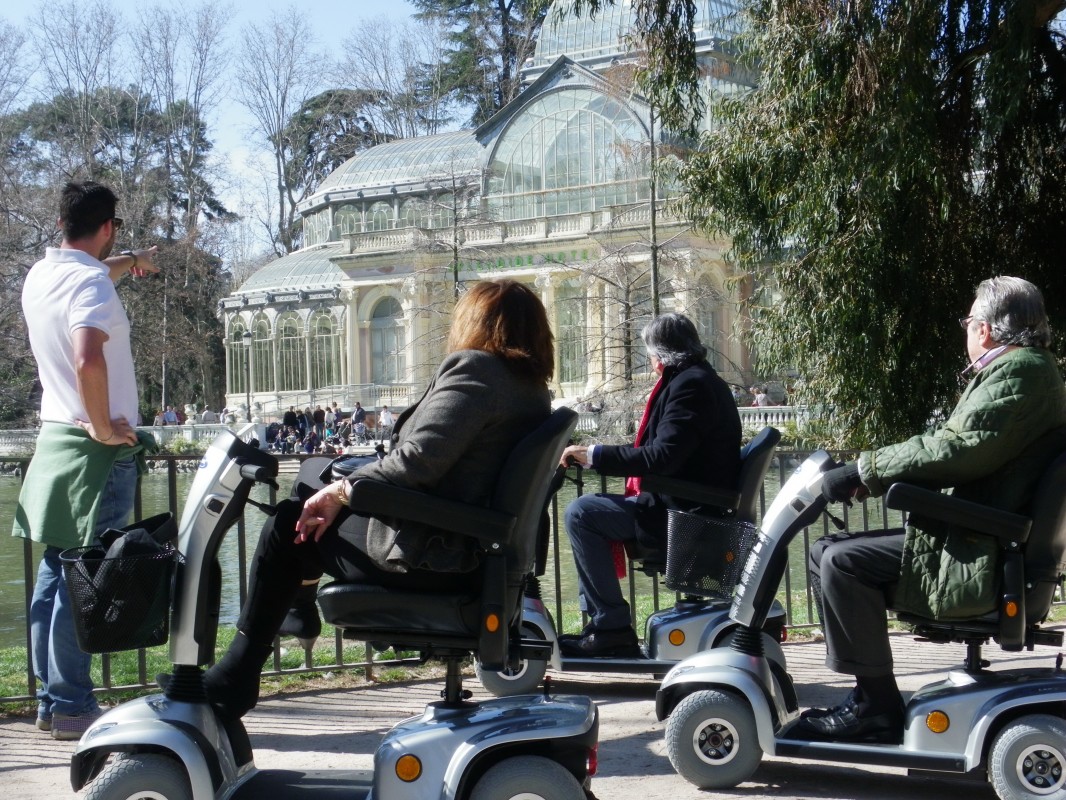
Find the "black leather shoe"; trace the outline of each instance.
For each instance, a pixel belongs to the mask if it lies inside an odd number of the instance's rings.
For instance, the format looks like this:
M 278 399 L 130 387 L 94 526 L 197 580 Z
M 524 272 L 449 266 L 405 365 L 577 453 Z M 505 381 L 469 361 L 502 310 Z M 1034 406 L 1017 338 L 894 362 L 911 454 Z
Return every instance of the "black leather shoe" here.
M 575 640 L 560 641 L 560 651 L 563 656 L 579 658 L 643 658 L 643 653 L 640 648 L 635 631 L 632 627 L 610 630 L 593 630 L 580 638 Z
M 556 637 L 558 642 L 570 641 L 569 642 L 577 641 L 583 638 L 593 631 L 594 629 L 591 623 L 585 625 L 580 633 L 575 633 L 561 634 Z
M 800 719 L 818 718 L 840 713 L 846 709 L 850 709 L 854 712 L 861 699 L 861 694 L 858 687 L 854 687 L 839 705 L 825 709 L 817 708 L 811 708 L 801 712 Z
M 902 741 L 903 727 L 903 711 L 882 713 L 874 715 L 861 715 L 857 706 L 842 707 L 830 710 L 823 716 L 801 718 L 788 733 L 788 738 L 793 739 L 821 741 L 898 744 Z

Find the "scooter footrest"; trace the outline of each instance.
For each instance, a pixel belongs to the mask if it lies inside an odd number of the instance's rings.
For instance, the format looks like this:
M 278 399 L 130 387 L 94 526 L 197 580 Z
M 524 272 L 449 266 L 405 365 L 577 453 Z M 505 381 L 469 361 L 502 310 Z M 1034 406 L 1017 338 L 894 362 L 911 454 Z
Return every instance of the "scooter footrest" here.
M 553 647 L 551 643 L 538 639 L 522 639 L 519 643 L 518 649 L 521 658 L 528 660 L 541 660 L 546 661 L 550 659 L 553 651 Z
M 1032 631 L 1032 640 L 1034 645 L 1061 647 L 1064 641 L 1064 633 L 1060 630 L 1048 630 L 1036 629 Z

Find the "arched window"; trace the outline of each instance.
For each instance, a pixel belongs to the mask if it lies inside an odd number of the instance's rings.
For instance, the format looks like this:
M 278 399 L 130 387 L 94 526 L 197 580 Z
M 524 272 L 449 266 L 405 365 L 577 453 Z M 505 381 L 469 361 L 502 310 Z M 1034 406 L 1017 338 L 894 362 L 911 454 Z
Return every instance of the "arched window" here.
M 334 226 L 340 235 L 346 235 L 358 233 L 361 229 L 361 217 L 359 208 L 352 204 L 345 204 L 336 209 L 334 216 Z
M 244 344 L 243 338 L 246 328 L 243 322 L 235 321 L 231 325 L 227 341 L 227 346 L 229 357 L 229 370 L 227 384 L 227 394 L 244 394 L 247 390 L 245 378 L 247 374 L 247 349 Z
M 428 210 L 424 201 L 419 198 L 412 198 L 405 201 L 401 207 L 401 223 L 404 228 L 426 228 L 431 227 L 428 215 Z
M 277 323 L 278 339 L 277 363 L 278 373 L 277 387 L 278 391 L 306 390 L 308 387 L 306 377 L 306 351 L 302 323 L 297 314 L 289 312 L 281 317 Z
M 366 231 L 379 231 L 391 229 L 392 213 L 392 209 L 390 204 L 386 202 L 380 201 L 373 204 L 368 211 L 366 221 Z
M 276 392 L 275 379 L 274 345 L 270 322 L 264 314 L 258 314 L 252 322 L 253 341 L 252 346 L 252 368 L 253 374 L 251 391 L 256 392 Z
M 402 307 L 395 298 L 387 297 L 377 303 L 373 310 L 371 319 L 372 381 L 378 384 L 398 383 L 404 380 L 406 369 L 404 350 L 405 342 Z
M 720 342 L 719 323 L 719 312 L 722 300 L 721 296 L 711 285 L 707 280 L 700 280 L 695 289 L 695 296 L 692 300 L 688 313 L 696 327 L 702 343 L 708 350 L 707 357 L 712 366 L 717 366 Z
M 330 240 L 329 214 L 328 210 L 324 210 L 319 212 L 305 216 L 302 222 L 305 242 L 308 246 L 316 244 L 324 243 Z
M 586 321 L 586 292 L 583 286 L 570 286 L 564 283 L 556 289 L 556 340 L 558 348 L 559 379 L 561 383 L 584 383 L 588 377 L 588 355 Z
M 315 391 L 340 384 L 340 365 L 342 346 L 340 325 L 336 324 L 331 314 L 324 310 L 312 315 L 309 325 L 311 370 L 311 386 Z

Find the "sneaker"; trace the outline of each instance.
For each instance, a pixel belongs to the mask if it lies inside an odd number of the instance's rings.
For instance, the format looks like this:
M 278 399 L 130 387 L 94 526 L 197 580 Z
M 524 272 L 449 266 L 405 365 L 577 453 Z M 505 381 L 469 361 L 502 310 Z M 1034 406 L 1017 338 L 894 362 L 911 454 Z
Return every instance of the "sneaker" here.
M 46 732 L 50 732 L 52 729 L 52 717 L 37 716 L 36 721 L 36 728 L 41 731 Z
M 74 716 L 59 714 L 54 714 L 50 726 L 52 738 L 57 740 L 68 741 L 78 740 L 93 725 L 103 712 L 97 708 L 97 710 Z

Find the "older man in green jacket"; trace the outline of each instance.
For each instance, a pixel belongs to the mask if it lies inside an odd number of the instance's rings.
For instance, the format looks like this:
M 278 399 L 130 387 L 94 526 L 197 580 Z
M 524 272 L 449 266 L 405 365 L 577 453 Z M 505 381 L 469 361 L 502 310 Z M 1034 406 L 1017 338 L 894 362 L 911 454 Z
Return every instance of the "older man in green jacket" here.
M 825 473 L 823 493 L 832 501 L 884 493 L 893 482 L 916 483 L 1008 511 L 1024 511 L 1045 468 L 1066 446 L 1066 388 L 1048 348 L 1050 333 L 1042 296 L 1034 285 L 1017 277 L 997 277 L 980 283 L 970 314 L 959 321 L 966 331 L 970 381 L 949 419 L 935 432 L 862 454 L 857 461 Z M 857 684 L 840 707 L 806 712 L 796 731 L 798 736 L 842 741 L 899 742 L 902 735 L 903 703 L 894 678 L 886 615 L 888 606 L 937 619 L 973 617 L 995 609 L 997 549 L 990 539 L 959 528 L 914 517 L 906 529 L 824 537 L 811 547 L 811 580 L 819 595 L 830 670 L 855 675 Z

